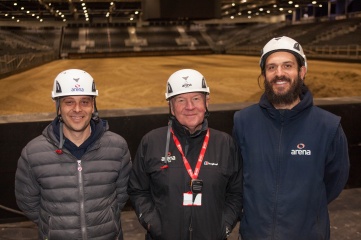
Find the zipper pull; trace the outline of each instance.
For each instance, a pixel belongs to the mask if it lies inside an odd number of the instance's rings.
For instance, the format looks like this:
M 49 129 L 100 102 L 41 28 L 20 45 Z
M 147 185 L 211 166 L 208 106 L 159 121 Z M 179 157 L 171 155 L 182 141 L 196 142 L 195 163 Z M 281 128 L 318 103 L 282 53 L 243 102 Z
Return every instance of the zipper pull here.
M 82 171 L 81 160 L 77 160 L 78 164 L 78 171 L 81 172 Z

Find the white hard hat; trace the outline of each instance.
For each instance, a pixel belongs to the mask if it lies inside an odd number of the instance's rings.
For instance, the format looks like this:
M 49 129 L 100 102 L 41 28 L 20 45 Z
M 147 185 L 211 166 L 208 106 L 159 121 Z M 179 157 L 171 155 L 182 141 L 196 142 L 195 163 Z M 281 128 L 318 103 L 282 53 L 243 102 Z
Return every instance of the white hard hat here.
M 52 96 L 53 99 L 59 97 L 66 96 L 81 95 L 98 96 L 98 90 L 96 90 L 95 83 L 91 75 L 84 70 L 74 69 L 68 69 L 58 74 L 54 81 Z
M 209 94 L 210 92 L 209 88 L 203 75 L 199 72 L 195 70 L 191 69 L 183 69 L 177 71 L 170 76 L 167 82 L 167 86 L 165 96 L 167 101 L 168 99 L 174 96 L 185 93 L 196 92 L 203 92 Z
M 262 54 L 260 60 L 260 65 L 261 69 L 263 69 L 265 64 L 266 59 L 271 53 L 281 51 L 286 51 L 294 54 L 296 57 L 301 58 L 302 66 L 305 66 L 307 71 L 307 60 L 301 45 L 296 41 L 293 39 L 286 36 L 281 36 L 283 37 L 277 37 L 272 39 L 266 44 L 262 50 Z

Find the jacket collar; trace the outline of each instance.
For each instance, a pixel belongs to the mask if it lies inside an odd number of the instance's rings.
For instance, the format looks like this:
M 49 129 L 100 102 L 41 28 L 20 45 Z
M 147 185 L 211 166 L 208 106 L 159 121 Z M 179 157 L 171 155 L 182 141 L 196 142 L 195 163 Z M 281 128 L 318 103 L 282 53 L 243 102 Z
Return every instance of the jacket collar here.
M 88 139 L 81 145 L 78 147 L 69 140 L 68 139 L 64 137 L 65 141 L 64 142 L 64 149 L 65 149 L 72 153 L 75 151 L 79 151 L 79 149 L 84 149 L 84 152 L 91 147 L 93 147 L 97 148 L 97 140 L 100 139 L 104 132 L 108 130 L 109 128 L 108 122 L 105 120 L 100 119 L 100 121 L 96 123 L 93 119 L 90 123 L 92 132 Z M 59 145 L 60 137 L 60 133 L 59 129 L 60 125 L 57 116 L 48 126 L 48 127 L 44 129 L 43 134 L 46 138 L 47 138 L 57 146 Z
M 300 113 L 309 108 L 313 106 L 313 97 L 311 93 L 308 89 L 304 84 L 300 98 L 301 101 L 295 106 L 291 109 L 279 110 L 275 108 L 274 107 L 268 100 L 265 94 L 262 95 L 260 100 L 259 105 L 263 110 L 267 112 L 270 117 L 279 121 L 288 121 L 298 117 Z
M 192 134 L 191 134 L 187 128 L 180 123 L 179 122 L 176 118 L 172 118 L 173 123 L 172 126 L 175 133 L 181 137 L 183 137 L 185 136 L 193 138 L 198 136 L 203 132 L 205 132 L 208 128 L 208 123 L 207 119 L 204 119 L 201 129 L 196 131 Z

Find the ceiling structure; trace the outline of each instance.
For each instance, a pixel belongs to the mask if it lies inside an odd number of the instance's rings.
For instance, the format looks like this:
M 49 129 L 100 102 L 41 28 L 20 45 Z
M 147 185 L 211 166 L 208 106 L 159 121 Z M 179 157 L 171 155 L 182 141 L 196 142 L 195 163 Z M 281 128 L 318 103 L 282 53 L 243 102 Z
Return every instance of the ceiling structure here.
M 9 0 L 0 0 L 0 22 L 6 21 L 11 22 L 61 22 L 65 23 L 84 22 L 136 22 L 142 20 L 142 2 L 147 0 L 56 0 L 23 0 L 19 1 Z M 220 0 L 220 19 L 229 21 L 235 19 L 248 19 L 260 17 L 292 15 L 292 13 L 298 9 L 311 7 L 318 8 L 324 8 L 333 0 L 237 0 Z

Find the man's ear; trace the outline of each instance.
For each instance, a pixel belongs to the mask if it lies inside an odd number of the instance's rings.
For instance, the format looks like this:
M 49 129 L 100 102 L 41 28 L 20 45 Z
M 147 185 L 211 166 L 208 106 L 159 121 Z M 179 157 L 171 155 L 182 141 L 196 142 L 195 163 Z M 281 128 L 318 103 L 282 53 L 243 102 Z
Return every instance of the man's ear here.
M 305 66 L 302 66 L 300 69 L 300 73 L 299 74 L 302 80 L 304 80 L 304 79 L 306 75 L 307 70 Z

